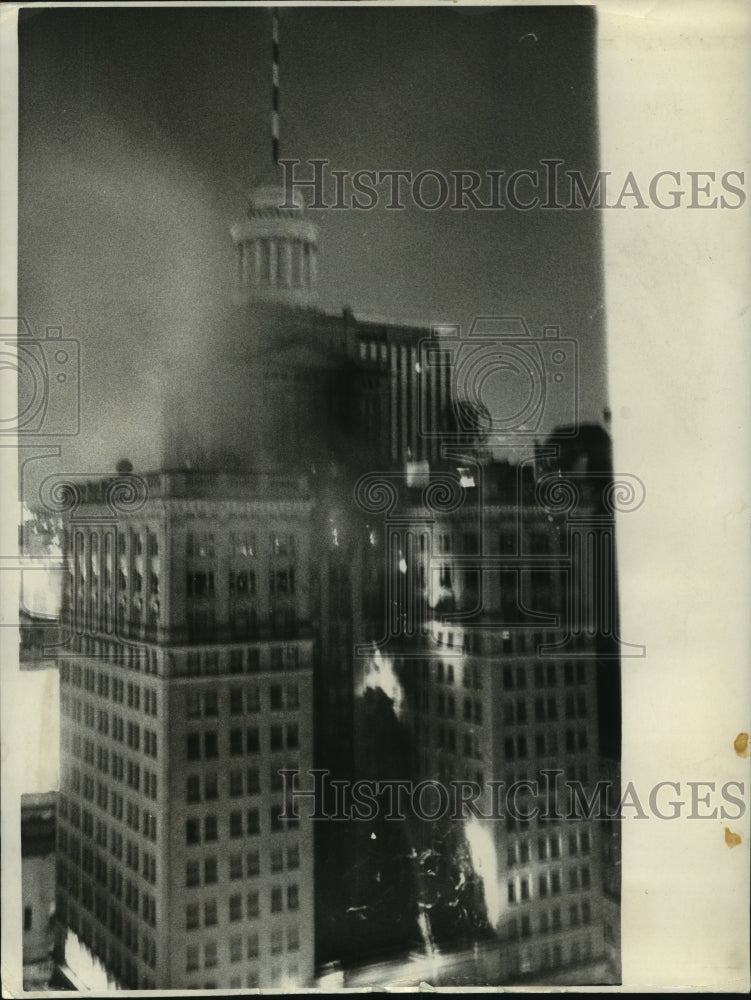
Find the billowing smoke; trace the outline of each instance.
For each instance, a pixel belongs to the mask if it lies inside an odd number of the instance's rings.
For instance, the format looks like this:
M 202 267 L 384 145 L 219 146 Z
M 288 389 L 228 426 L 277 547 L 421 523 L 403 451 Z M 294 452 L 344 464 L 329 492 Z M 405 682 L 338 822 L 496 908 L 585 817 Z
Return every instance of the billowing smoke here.
M 36 617 L 55 618 L 60 615 L 63 577 L 63 557 L 61 539 L 61 526 L 58 519 L 35 513 L 24 503 L 22 507 L 22 567 L 20 605 L 23 610 Z

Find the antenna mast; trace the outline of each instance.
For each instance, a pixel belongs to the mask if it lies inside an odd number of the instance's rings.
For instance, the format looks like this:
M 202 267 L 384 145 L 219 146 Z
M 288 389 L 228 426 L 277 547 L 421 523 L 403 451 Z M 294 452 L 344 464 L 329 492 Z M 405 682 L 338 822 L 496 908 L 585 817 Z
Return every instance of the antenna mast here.
M 279 159 L 279 16 L 278 7 L 273 7 L 272 12 L 272 113 L 271 126 L 272 148 L 272 159 L 274 166 L 278 165 Z

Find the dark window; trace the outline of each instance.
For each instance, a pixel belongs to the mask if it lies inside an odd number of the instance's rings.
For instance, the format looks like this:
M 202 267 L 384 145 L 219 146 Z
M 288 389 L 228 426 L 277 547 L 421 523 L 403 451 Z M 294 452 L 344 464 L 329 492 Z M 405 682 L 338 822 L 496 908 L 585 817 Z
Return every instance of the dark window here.
M 216 772 L 209 772 L 204 775 L 204 797 L 206 801 L 216 800 L 218 797 L 218 777 Z
M 214 596 L 214 572 L 196 572 L 192 573 L 188 572 L 186 580 L 186 591 L 188 596 L 198 598 Z
M 253 835 L 258 834 L 260 829 L 259 814 L 258 809 L 251 809 L 247 811 L 247 833 Z
M 199 862 L 196 860 L 191 860 L 186 863 L 186 887 L 193 887 L 200 884 L 200 871 Z
M 204 902 L 204 922 L 205 926 L 212 926 L 217 924 L 217 905 L 215 900 L 212 900 Z M 210 946 L 210 943 L 206 943 L 205 948 L 207 952 Z

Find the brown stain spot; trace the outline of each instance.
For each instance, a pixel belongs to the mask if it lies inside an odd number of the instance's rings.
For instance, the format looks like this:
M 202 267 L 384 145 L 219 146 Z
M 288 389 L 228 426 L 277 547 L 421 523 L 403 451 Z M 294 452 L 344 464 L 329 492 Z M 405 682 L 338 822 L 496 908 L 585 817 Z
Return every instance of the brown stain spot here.
M 734 740 L 734 748 L 737 755 L 742 758 L 748 758 L 750 754 L 749 751 L 749 734 L 745 732 L 740 732 Z
M 742 839 L 740 835 L 731 831 L 729 827 L 724 827 L 725 838 L 725 842 L 728 847 L 731 848 L 741 845 Z

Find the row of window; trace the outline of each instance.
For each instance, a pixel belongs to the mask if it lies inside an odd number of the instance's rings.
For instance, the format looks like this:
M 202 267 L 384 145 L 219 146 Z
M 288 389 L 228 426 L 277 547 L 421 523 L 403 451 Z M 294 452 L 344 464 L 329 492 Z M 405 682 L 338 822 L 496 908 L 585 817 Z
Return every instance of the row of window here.
M 186 972 L 195 971 L 202 967 L 208 969 L 216 967 L 219 961 L 218 952 L 218 942 L 210 940 L 203 942 L 202 948 L 197 944 L 188 945 L 186 952 Z M 240 962 L 244 959 L 256 959 L 260 954 L 259 934 L 255 931 L 244 938 L 239 935 L 231 936 L 227 942 L 227 956 L 231 964 Z M 270 952 L 276 955 L 286 951 L 296 953 L 300 946 L 299 927 L 295 924 L 285 928 L 273 927 L 270 934 L 269 947 Z M 257 971 L 255 977 L 255 986 L 258 986 Z
M 245 894 L 233 893 L 227 900 L 227 919 L 230 924 L 261 916 L 261 902 L 259 890 L 253 890 Z M 185 911 L 185 929 L 189 931 L 204 927 L 210 927 L 219 925 L 219 907 L 217 899 L 208 899 L 201 903 L 195 902 L 187 903 Z M 271 887 L 268 899 L 268 912 L 272 914 L 284 912 L 285 910 L 293 912 L 299 910 L 299 887 L 295 884 L 290 884 L 284 887 L 280 886 Z
M 186 737 L 186 756 L 189 761 L 217 759 L 220 753 L 219 733 L 215 730 L 199 732 L 189 732 Z M 264 749 L 278 750 L 299 748 L 299 727 L 295 722 L 285 724 L 274 724 L 263 730 L 264 736 Z M 229 729 L 228 747 L 231 756 L 260 753 L 261 749 L 261 727 L 250 727 Z
M 544 910 L 539 914 L 536 932 L 541 935 L 563 930 L 563 919 L 560 907 L 555 907 L 548 910 Z M 533 933 L 532 921 L 530 915 L 524 914 L 519 918 L 513 917 L 508 924 L 506 931 L 507 938 L 512 941 L 531 937 Z M 586 900 L 581 903 L 573 903 L 569 909 L 568 927 L 573 928 L 583 925 L 589 925 L 592 920 L 591 904 Z M 540 968 L 561 967 L 564 963 L 564 951 L 561 943 L 553 943 L 552 954 L 548 945 L 540 945 Z M 592 951 L 591 939 L 587 938 L 581 941 L 575 940 L 570 944 L 570 962 L 590 958 Z M 532 971 L 530 963 L 525 971 Z
M 498 552 L 505 554 L 518 554 L 526 552 L 537 555 L 548 555 L 554 547 L 558 549 L 557 538 L 554 546 L 552 533 L 537 531 L 522 531 L 519 525 L 504 529 L 498 536 Z M 448 532 L 442 532 L 435 537 L 434 549 L 441 554 L 449 554 L 453 552 L 460 552 L 466 554 L 477 554 L 479 550 L 479 536 L 477 531 L 464 532 L 461 536 L 461 543 L 458 536 Z M 420 545 L 420 552 L 426 552 L 426 536 L 422 535 Z M 520 550 L 519 545 L 520 540 L 522 545 Z
M 297 962 L 288 962 L 286 972 L 279 964 L 275 964 L 265 972 L 263 985 L 263 989 L 270 988 L 275 989 L 284 985 L 287 989 L 289 983 L 298 984 L 299 970 Z M 229 980 L 229 990 L 241 990 L 244 986 L 249 990 L 257 990 L 261 985 L 261 977 L 258 968 L 252 968 L 245 976 L 237 975 L 231 976 Z M 197 982 L 190 983 L 187 988 L 198 993 L 202 989 L 207 992 L 218 990 L 217 980 L 209 979 L 203 981 L 202 985 Z M 142 988 L 146 990 L 153 987 L 145 984 Z
M 63 693 L 60 698 L 61 712 L 75 722 L 81 723 L 105 736 L 110 736 L 118 742 L 126 742 L 129 748 L 138 752 L 141 748 L 141 727 L 136 722 L 126 721 L 116 713 L 109 714 L 105 709 L 97 709 L 90 703 Z M 145 753 L 154 758 L 158 756 L 157 735 L 153 730 L 143 727 L 143 748 Z M 86 739 L 85 744 L 92 743 Z
M 185 841 L 187 845 L 216 842 L 220 837 L 218 817 L 214 814 L 208 814 L 202 817 L 189 817 L 185 823 Z M 260 834 L 260 811 L 256 807 L 245 810 L 234 810 L 229 813 L 228 830 L 229 837 L 234 839 L 246 836 L 254 836 Z M 293 810 L 278 803 L 270 807 L 270 831 L 277 832 L 297 828 L 299 824 L 299 816 L 294 814 Z
M 249 685 L 244 687 L 233 686 L 229 690 L 228 704 L 225 704 L 220 692 L 215 689 L 202 691 L 188 690 L 185 695 L 185 711 L 187 719 L 215 717 L 219 715 L 221 710 L 228 710 L 230 715 L 254 714 L 262 709 L 261 690 L 260 685 Z M 268 701 L 266 706 L 270 711 L 289 709 L 297 709 L 299 705 L 299 689 L 297 683 L 289 683 L 285 685 L 273 684 L 268 688 Z
M 104 746 L 96 745 L 96 768 L 104 774 L 111 775 L 115 781 L 124 782 L 135 791 L 142 791 L 144 795 L 156 800 L 158 792 L 158 777 L 156 773 L 134 761 L 127 759 L 127 773 L 126 769 L 126 760 L 119 753 Z M 106 809 L 106 801 L 99 804 Z
M 436 712 L 438 716 L 452 719 L 456 717 L 456 701 L 453 694 L 440 691 L 435 695 Z M 463 704 L 463 720 L 468 723 L 481 724 L 483 717 L 482 701 L 465 697 Z M 428 713 L 430 700 L 428 690 L 424 688 L 421 692 L 420 707 L 424 713 Z
M 469 627 L 460 633 L 438 629 L 432 634 L 438 647 L 444 646 L 455 649 L 460 649 L 465 653 L 486 656 L 500 656 L 512 654 L 524 654 L 540 656 L 539 650 L 554 638 L 559 638 L 558 634 L 539 631 L 531 632 L 522 628 L 506 629 L 482 630 Z M 512 603 L 509 615 L 518 613 L 518 609 Z
M 525 725 L 528 720 L 528 704 L 526 699 L 522 698 L 515 701 L 506 701 L 503 705 L 503 720 L 505 725 Z M 545 698 L 534 698 L 534 722 L 558 721 L 558 705 L 556 696 Z M 566 694 L 564 704 L 564 715 L 567 720 L 587 718 L 587 699 L 584 693 Z
M 560 668 L 551 663 L 546 664 L 536 663 L 533 669 L 533 681 L 536 688 L 557 686 L 560 679 Z M 502 675 L 503 689 L 508 690 L 526 690 L 529 669 L 522 666 L 515 667 L 504 666 Z M 566 661 L 563 665 L 563 682 L 565 686 L 580 685 L 586 683 L 587 678 L 585 662 L 581 661 Z
M 503 686 L 505 690 L 526 690 L 528 686 L 528 675 L 532 674 L 534 688 L 557 687 L 561 679 L 561 667 L 553 663 L 536 663 L 532 666 L 503 667 Z M 459 671 L 463 687 L 478 690 L 482 686 L 479 665 L 470 663 L 460 666 L 439 659 L 433 662 L 433 681 L 442 684 L 453 685 Z M 567 686 L 584 684 L 586 680 L 586 665 L 581 661 L 566 661 L 563 665 L 563 683 Z M 422 660 L 412 665 L 407 664 L 405 669 L 414 671 L 415 678 L 426 683 L 431 682 L 431 660 Z M 534 637 L 535 647 L 542 643 L 543 635 L 536 633 Z M 447 638 L 453 642 L 453 634 L 449 633 Z
M 204 801 L 216 801 L 219 797 L 219 777 L 217 772 L 204 772 L 203 774 L 189 775 L 186 779 L 186 800 L 189 804 Z M 260 772 L 256 766 L 243 769 L 231 769 L 228 775 L 228 789 L 230 797 L 240 797 L 244 795 L 257 795 L 261 790 Z M 278 761 L 270 766 L 268 787 L 274 791 L 282 790 L 285 784 L 280 769 L 297 770 L 299 765 L 293 761 L 282 762 Z
M 140 647 L 83 634 L 74 634 L 71 641 L 73 649 L 86 655 L 96 657 L 106 662 L 122 665 L 132 670 L 157 675 L 160 654 L 157 649 Z M 109 690 L 110 676 L 105 672 L 88 667 L 84 668 L 79 664 L 61 660 L 60 667 L 61 682 L 65 683 L 69 682 L 78 687 L 84 686 L 87 691 L 93 692 L 95 676 L 97 693 L 103 696 L 110 696 L 104 693 Z M 112 676 L 112 700 L 123 703 L 123 681 Z
M 562 892 L 563 876 L 563 871 L 559 868 L 540 873 L 538 877 L 538 897 L 542 899 L 551 896 L 558 895 Z M 529 902 L 532 897 L 532 880 L 530 876 L 522 876 L 509 879 L 507 883 L 507 899 L 510 904 Z M 591 874 L 589 865 L 570 866 L 567 871 L 567 883 L 568 891 L 572 892 L 589 889 L 591 885 Z
M 186 596 L 195 599 L 212 599 L 216 597 L 215 571 L 187 571 L 185 590 Z M 228 576 L 228 591 L 231 597 L 237 599 L 246 599 L 257 595 L 256 573 L 248 570 L 230 570 Z M 295 567 L 288 566 L 283 568 L 272 568 L 268 574 L 268 593 L 272 596 L 291 595 L 295 594 Z M 157 580 L 157 588 L 154 592 L 152 582 L 152 593 L 158 593 L 158 580 L 152 573 L 152 581 Z M 123 590 L 128 582 L 121 573 Z M 136 574 L 139 585 L 135 589 L 140 591 L 140 575 Z
M 100 550 L 100 537 L 103 538 L 102 550 L 106 560 L 111 561 L 113 549 L 113 534 L 107 531 L 102 534 L 93 531 L 86 534 L 78 528 L 72 532 L 67 528 L 63 528 L 63 546 L 66 553 L 71 551 L 71 542 L 75 541 L 75 550 L 78 556 L 82 553 L 84 545 L 87 539 L 92 560 Z M 119 555 L 125 555 L 129 546 L 131 554 L 135 556 L 143 555 L 144 549 L 151 557 L 159 555 L 158 536 L 147 529 L 137 530 L 132 528 L 128 531 L 116 528 L 117 542 L 116 547 Z M 144 547 L 144 537 L 147 541 Z
M 435 726 L 433 746 L 454 755 L 459 752 L 465 757 L 471 759 L 481 759 L 482 755 L 479 734 L 469 730 L 462 732 L 461 750 L 457 751 L 457 736 L 454 727 Z M 515 761 L 526 760 L 530 758 L 528 738 L 526 732 L 504 738 L 504 752 L 506 761 Z M 537 758 L 548 755 L 555 755 L 558 751 L 558 735 L 556 731 L 537 732 L 534 737 L 534 754 Z M 586 730 L 582 729 L 576 732 L 567 729 L 564 735 L 564 745 L 566 753 L 573 753 L 587 750 L 588 742 Z M 431 726 L 413 719 L 413 728 L 415 735 L 415 740 L 425 746 L 431 745 Z M 579 772 L 569 767 L 566 774 L 567 780 L 574 780 L 575 775 L 582 781 L 586 782 L 588 773 L 586 766 Z M 513 778 L 509 775 L 509 783 L 513 783 Z
M 291 671 L 305 665 L 301 660 L 299 646 L 274 644 L 263 651 L 257 647 L 231 649 L 227 651 L 210 648 L 177 653 L 168 652 L 169 674 L 186 674 L 190 676 L 215 675 L 227 672 L 234 674 L 255 674 L 268 670 L 275 672 Z
M 504 753 L 506 761 L 523 760 L 528 759 L 529 753 L 527 734 L 518 732 L 515 736 L 504 737 Z M 566 753 L 574 753 L 580 751 L 586 751 L 588 747 L 587 730 L 582 728 L 576 731 L 569 729 L 565 730 L 564 737 L 564 748 Z M 535 755 L 547 752 L 553 753 L 552 745 L 557 745 L 557 741 L 550 738 L 552 734 L 547 734 L 547 740 L 544 734 L 535 734 Z
M 456 730 L 452 727 L 437 726 L 435 745 L 437 749 L 453 754 L 457 752 Z M 472 759 L 481 759 L 482 755 L 479 736 L 475 732 L 465 731 L 462 735 L 462 752 L 464 757 Z
M 202 859 L 195 858 L 187 861 L 185 881 L 186 887 L 215 884 L 219 879 L 219 864 L 216 856 L 209 856 Z M 242 853 L 238 852 L 230 855 L 228 859 L 227 876 L 232 881 L 258 876 L 261 872 L 260 851 L 256 849 Z M 284 849 L 280 847 L 271 848 L 268 858 L 268 868 L 271 873 L 296 870 L 300 864 L 299 845 L 291 844 Z M 137 850 L 136 852 L 136 869 L 137 867 Z
M 550 859 L 557 859 L 561 857 L 561 839 L 560 834 L 557 833 L 538 837 L 536 844 L 537 850 L 537 860 L 542 861 Z M 509 867 L 526 864 L 531 861 L 532 851 L 532 841 L 524 840 L 512 842 L 508 846 L 507 860 Z M 569 856 L 588 855 L 591 848 L 591 842 L 589 830 L 570 831 L 567 840 Z
M 109 807 L 110 795 L 117 797 L 118 793 L 110 789 L 108 785 L 102 782 L 96 782 L 90 774 L 86 773 L 82 776 L 79 768 L 73 767 L 65 780 L 65 784 L 75 793 L 80 793 L 86 801 L 93 802 L 96 789 L 96 802 L 100 809 L 107 811 Z M 136 763 L 128 759 L 126 782 L 129 788 L 143 793 L 153 799 L 157 799 L 157 775 L 145 768 L 143 770 L 143 782 L 141 767 Z M 117 760 L 119 766 L 113 769 L 113 776 L 118 780 L 123 780 L 123 774 L 120 768 L 124 762 L 120 756 L 113 754 L 113 759 Z M 106 752 L 100 748 L 102 758 Z M 121 803 L 123 796 L 118 796 Z
M 191 559 L 215 559 L 217 547 L 214 534 L 209 532 L 187 532 L 186 537 L 186 556 Z M 255 532 L 236 532 L 229 535 L 229 550 L 233 558 L 241 559 L 254 558 L 259 554 L 257 536 Z M 294 535 L 282 533 L 272 533 L 268 540 L 270 554 L 276 558 L 294 556 L 296 549 L 296 540 Z
M 158 716 L 158 702 L 157 691 L 152 687 L 114 677 L 105 671 L 62 660 L 60 664 L 60 679 L 63 684 L 71 684 L 101 698 L 110 698 L 114 703 L 125 704 L 127 694 L 127 706 L 140 711 L 143 696 L 143 709 L 145 713 L 154 717 Z M 116 647 L 124 651 L 129 650 L 139 654 L 149 652 L 131 647 Z

